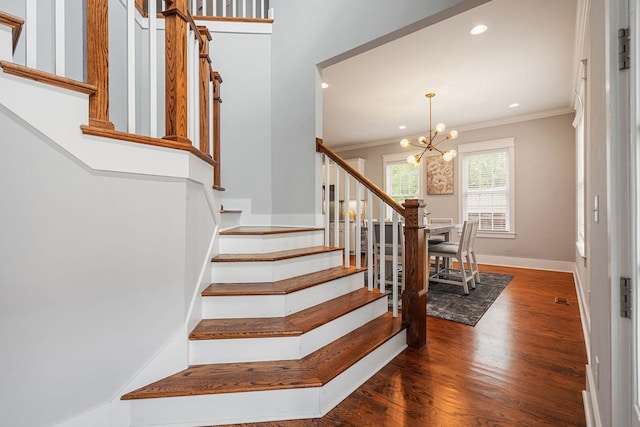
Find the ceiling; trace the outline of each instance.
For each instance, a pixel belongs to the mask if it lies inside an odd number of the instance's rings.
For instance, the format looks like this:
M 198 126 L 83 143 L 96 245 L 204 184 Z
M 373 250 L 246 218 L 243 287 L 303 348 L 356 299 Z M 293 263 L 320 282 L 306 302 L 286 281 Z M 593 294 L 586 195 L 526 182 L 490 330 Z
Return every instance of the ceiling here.
M 437 93 L 433 100 L 433 126 L 443 121 L 449 129 L 465 130 L 493 123 L 503 123 L 570 112 L 573 105 L 572 97 L 577 59 L 575 52 L 576 0 L 493 0 L 468 11 L 326 68 L 322 72 L 323 81 L 330 85 L 323 90 L 323 141 L 336 150 L 429 133 L 429 103 L 424 95 L 428 92 Z M 469 30 L 477 24 L 489 26 L 484 34 L 473 36 Z M 519 107 L 508 107 L 517 102 Z

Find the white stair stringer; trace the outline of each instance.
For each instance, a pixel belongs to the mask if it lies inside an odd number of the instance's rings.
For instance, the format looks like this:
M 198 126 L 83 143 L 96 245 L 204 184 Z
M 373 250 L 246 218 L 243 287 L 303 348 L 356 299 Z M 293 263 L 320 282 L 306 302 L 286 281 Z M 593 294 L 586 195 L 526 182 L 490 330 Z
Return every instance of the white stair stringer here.
M 212 267 L 212 282 L 217 283 L 230 283 L 247 282 L 251 283 L 260 282 L 272 282 L 302 275 L 338 266 L 342 264 L 342 251 L 337 250 L 333 251 L 307 255 L 299 257 L 270 261 L 215 262 Z
M 302 310 L 361 288 L 364 282 L 364 272 L 359 272 L 314 286 L 286 294 L 266 295 L 202 296 L 202 317 L 206 319 L 219 318 L 245 318 L 282 317 Z
M 131 400 L 131 426 L 151 426 L 182 427 L 254 422 L 263 422 L 280 420 L 314 418 L 321 417 L 325 414 L 403 351 L 406 347 L 406 334 L 404 329 L 343 372 L 322 386 L 318 387 L 217 394 L 177 397 Z
M 278 360 L 294 360 L 302 358 L 385 313 L 388 309 L 386 297 L 382 297 L 368 304 L 346 314 L 313 330 L 298 336 L 292 336 L 198 340 L 190 340 L 190 365 Z
M 240 254 L 255 253 L 261 253 L 281 251 L 324 245 L 324 233 L 322 229 L 314 230 L 310 230 L 306 229 L 299 232 L 290 232 L 282 234 L 220 234 L 220 253 L 236 253 Z

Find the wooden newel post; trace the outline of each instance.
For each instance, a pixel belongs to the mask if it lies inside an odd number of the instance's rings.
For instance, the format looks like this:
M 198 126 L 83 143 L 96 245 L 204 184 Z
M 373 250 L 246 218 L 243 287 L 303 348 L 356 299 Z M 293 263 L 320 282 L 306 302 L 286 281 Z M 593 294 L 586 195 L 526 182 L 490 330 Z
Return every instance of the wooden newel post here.
M 108 41 L 109 37 L 108 26 L 108 0 L 87 0 L 87 83 L 96 87 L 96 92 L 89 96 L 89 125 L 106 129 L 114 129 L 114 125 L 109 121 L 109 50 Z
M 210 139 L 209 134 L 209 93 L 211 74 L 211 60 L 209 54 L 209 43 L 212 39 L 211 35 L 207 27 L 203 26 L 198 26 L 200 37 L 200 50 L 199 54 L 200 60 L 200 119 L 199 123 L 200 131 L 200 151 L 211 156 L 209 144 Z
M 220 105 L 222 101 L 220 94 L 220 84 L 223 82 L 219 72 L 211 70 L 211 78 L 214 84 L 213 99 L 213 121 L 212 125 L 213 139 L 213 159 L 216 163 L 214 170 L 214 187 L 221 187 L 221 176 L 220 147 Z
M 190 145 L 192 144 L 188 137 L 188 121 L 187 70 L 187 47 L 186 43 L 187 37 L 188 20 L 187 0 L 166 0 L 166 10 L 161 13 L 165 16 L 166 61 L 165 76 L 166 106 L 165 110 L 166 120 L 166 134 L 163 138 L 180 142 Z
M 405 274 L 405 289 L 402 296 L 402 319 L 407 328 L 407 343 L 410 348 L 419 349 L 426 345 L 426 307 L 427 299 L 425 267 L 426 260 L 424 227 L 423 220 L 423 210 L 425 205 L 421 199 L 407 199 L 403 205 L 406 209 L 404 230 L 405 236 L 405 248 L 403 268 L 403 274 Z

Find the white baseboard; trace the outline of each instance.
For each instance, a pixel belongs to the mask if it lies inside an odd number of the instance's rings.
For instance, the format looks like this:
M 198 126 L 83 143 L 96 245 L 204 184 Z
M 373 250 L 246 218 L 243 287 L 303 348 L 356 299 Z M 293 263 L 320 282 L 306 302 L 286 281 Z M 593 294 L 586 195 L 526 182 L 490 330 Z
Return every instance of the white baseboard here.
M 590 353 L 590 313 L 588 303 L 588 299 L 584 292 L 584 289 L 576 267 L 574 271 L 574 279 L 579 306 L 581 321 L 587 354 L 587 360 L 590 361 L 591 360 Z
M 597 400 L 596 385 L 592 376 L 590 366 L 587 364 L 586 371 L 586 384 L 587 390 L 583 391 L 582 395 L 585 408 L 586 427 L 602 427 L 598 404 Z
M 551 260 L 537 259 L 514 257 L 510 257 L 490 255 L 484 255 L 478 254 L 478 263 L 482 264 L 512 267 L 533 269 L 566 272 L 573 272 L 574 270 L 575 262 Z

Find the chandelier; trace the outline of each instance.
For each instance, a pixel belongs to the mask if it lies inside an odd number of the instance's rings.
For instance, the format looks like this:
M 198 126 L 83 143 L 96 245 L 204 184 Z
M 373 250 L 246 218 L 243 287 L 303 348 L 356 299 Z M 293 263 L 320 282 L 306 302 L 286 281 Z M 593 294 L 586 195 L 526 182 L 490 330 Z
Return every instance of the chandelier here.
M 435 97 L 435 93 L 428 93 L 425 95 L 429 100 L 429 137 L 428 139 L 424 136 L 419 137 L 417 144 L 406 138 L 400 141 L 400 145 L 404 148 L 411 146 L 422 148 L 422 152 L 407 157 L 407 162 L 416 166 L 420 164 L 422 158 L 427 151 L 436 151 L 440 153 L 445 161 L 451 161 L 457 154 L 456 150 L 444 151 L 436 147 L 443 142 L 450 139 L 454 139 L 458 137 L 458 133 L 456 130 L 452 130 L 442 139 L 436 142 L 434 142 L 437 136 L 442 134 L 445 130 L 445 123 L 438 123 L 435 128 L 435 131 L 432 130 L 431 111 L 432 107 L 432 98 Z

